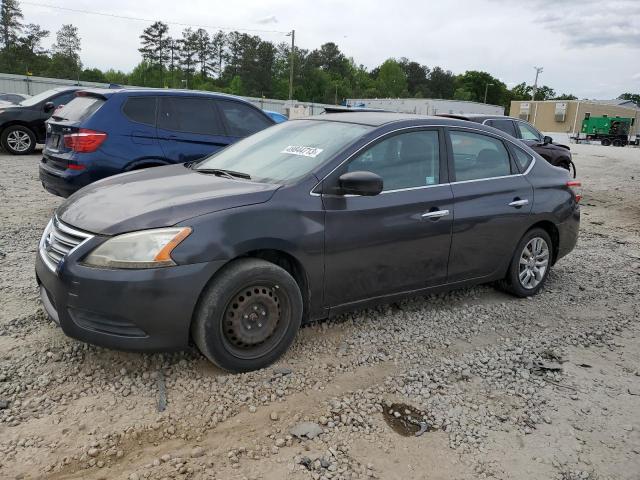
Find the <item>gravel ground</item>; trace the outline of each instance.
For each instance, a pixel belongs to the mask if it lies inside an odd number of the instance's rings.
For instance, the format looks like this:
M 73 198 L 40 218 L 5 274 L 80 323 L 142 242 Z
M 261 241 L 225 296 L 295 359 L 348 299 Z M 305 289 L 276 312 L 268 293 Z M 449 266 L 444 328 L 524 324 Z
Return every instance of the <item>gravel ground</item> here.
M 543 292 L 530 300 L 515 299 L 487 286 L 419 298 L 354 313 L 304 328 L 286 356 L 275 367 L 242 375 L 226 374 L 207 363 L 197 352 L 148 355 L 109 351 L 67 339 L 44 315 L 37 296 L 33 268 L 40 233 L 60 200 L 44 192 L 37 179 L 38 155 L 20 158 L 1 155 L 0 311 L 0 478 L 149 479 L 177 478 L 194 479 L 477 479 L 640 479 L 640 297 L 640 149 L 572 145 L 579 174 L 585 186 L 581 236 L 577 250 L 556 265 Z

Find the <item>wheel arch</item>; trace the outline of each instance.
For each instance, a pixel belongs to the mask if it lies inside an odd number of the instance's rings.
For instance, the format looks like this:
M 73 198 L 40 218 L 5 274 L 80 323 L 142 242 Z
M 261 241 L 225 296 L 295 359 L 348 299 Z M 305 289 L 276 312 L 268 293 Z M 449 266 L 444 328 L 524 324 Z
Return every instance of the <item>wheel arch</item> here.
M 553 243 L 552 248 L 553 250 L 552 265 L 555 263 L 558 257 L 559 245 L 559 231 L 555 224 L 548 220 L 542 220 L 532 225 L 527 231 L 528 232 L 536 228 L 539 228 L 547 232 Z

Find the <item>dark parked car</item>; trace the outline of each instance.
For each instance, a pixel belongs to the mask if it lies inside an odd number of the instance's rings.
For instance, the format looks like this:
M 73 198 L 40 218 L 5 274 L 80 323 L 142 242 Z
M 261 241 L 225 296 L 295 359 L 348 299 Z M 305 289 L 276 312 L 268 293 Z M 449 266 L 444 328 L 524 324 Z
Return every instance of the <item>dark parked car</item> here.
M 0 108 L 0 143 L 7 152 L 16 155 L 23 155 L 33 153 L 37 143 L 45 143 L 45 122 L 57 108 L 71 101 L 79 87 L 62 87 L 46 91 L 26 99 L 15 105 L 7 105 Z
M 40 167 L 40 178 L 45 189 L 54 194 L 65 197 L 95 181 L 118 173 L 169 164 L 182 163 L 199 159 L 251 134 L 275 124 L 264 112 L 238 97 L 214 93 L 178 90 L 142 89 L 96 89 L 82 91 L 65 107 L 54 114 L 47 124 L 48 135 Z
M 573 170 L 573 176 L 576 177 L 576 172 L 569 146 L 560 144 L 553 143 L 553 139 L 549 136 L 545 136 L 529 123 L 523 120 L 516 118 L 504 116 L 497 116 L 477 114 L 459 115 L 447 115 L 443 114 L 441 116 L 466 120 L 484 124 L 498 129 L 520 140 L 526 144 L 547 161 L 553 165 L 569 170 Z
M 199 162 L 157 168 L 115 176 L 90 185 L 61 205 L 42 235 L 36 269 L 43 304 L 50 317 L 71 337 L 103 346 L 131 350 L 184 349 L 192 338 L 203 354 L 223 368 L 238 372 L 262 368 L 279 358 L 291 344 L 301 323 L 405 296 L 495 281 L 518 297 L 534 295 L 543 287 L 551 266 L 575 247 L 579 225 L 579 195 L 573 190 L 577 185 L 565 170 L 551 166 L 528 147 L 508 135 L 479 124 L 444 118 L 370 112 L 335 114 L 292 120 L 259 132 Z
M 0 93 L 0 101 L 4 104 L 8 103 L 9 104 L 17 104 L 32 96 L 26 94 L 12 93 Z

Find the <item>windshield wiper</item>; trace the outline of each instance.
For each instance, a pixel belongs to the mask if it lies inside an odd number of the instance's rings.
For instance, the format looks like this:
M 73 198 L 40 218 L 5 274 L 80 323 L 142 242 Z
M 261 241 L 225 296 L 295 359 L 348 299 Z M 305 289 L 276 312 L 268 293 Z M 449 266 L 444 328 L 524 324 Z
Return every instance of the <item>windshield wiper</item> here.
M 193 169 L 197 172 L 208 174 L 211 174 L 227 178 L 239 178 L 251 180 L 251 176 L 246 173 L 229 170 L 224 169 L 204 168 L 197 168 Z

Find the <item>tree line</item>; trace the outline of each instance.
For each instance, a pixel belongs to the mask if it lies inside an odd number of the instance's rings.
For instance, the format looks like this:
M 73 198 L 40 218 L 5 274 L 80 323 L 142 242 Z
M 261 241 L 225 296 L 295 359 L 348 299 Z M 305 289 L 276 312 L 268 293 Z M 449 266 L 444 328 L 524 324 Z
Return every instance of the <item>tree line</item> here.
M 50 32 L 35 24 L 25 24 L 18 0 L 0 0 L 0 71 L 49 77 L 153 87 L 185 88 L 225 92 L 237 95 L 288 99 L 290 63 L 293 59 L 293 99 L 321 103 L 342 103 L 345 98 L 394 98 L 399 97 L 452 99 L 484 102 L 509 107 L 511 101 L 531 99 L 533 87 L 524 82 L 511 88 L 488 72 L 470 70 L 459 75 L 438 66 L 427 66 L 404 57 L 388 59 L 376 68 L 368 69 L 343 53 L 337 44 L 328 42 L 313 50 L 294 48 L 287 42 L 274 43 L 246 33 L 218 31 L 210 34 L 206 29 L 185 28 L 178 37 L 171 37 L 167 23 L 157 21 L 145 28 L 140 36 L 141 61 L 128 73 L 112 69 L 105 71 L 95 68 L 84 68 L 80 59 L 81 43 L 77 27 L 70 24 L 62 25 L 50 50 L 42 47 Z M 535 100 L 564 99 L 577 99 L 573 94 L 557 94 L 550 86 L 542 85 L 536 89 Z M 624 94 L 619 98 L 639 99 L 640 95 Z

